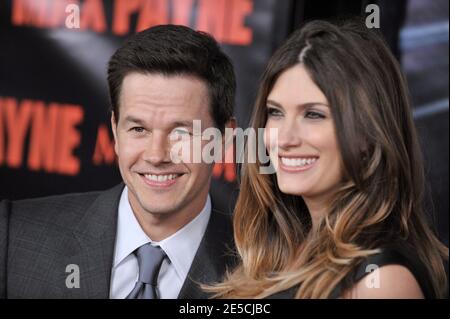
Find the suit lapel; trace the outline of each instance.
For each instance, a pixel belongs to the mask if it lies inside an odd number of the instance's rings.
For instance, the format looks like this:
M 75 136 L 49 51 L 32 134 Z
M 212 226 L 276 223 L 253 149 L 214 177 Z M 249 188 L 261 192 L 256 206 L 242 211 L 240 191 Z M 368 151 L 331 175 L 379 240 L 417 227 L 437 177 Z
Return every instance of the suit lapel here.
M 234 245 L 231 219 L 230 215 L 213 209 L 204 235 L 194 259 L 186 279 L 180 291 L 178 299 L 204 299 L 210 296 L 200 288 L 199 283 L 209 284 L 221 281 L 225 272 L 228 267 L 234 267 L 236 260 L 234 253 Z
M 80 275 L 80 289 L 68 289 L 69 298 L 73 297 L 82 298 L 100 298 L 105 299 L 109 298 L 111 272 L 113 261 L 115 241 L 117 226 L 118 205 L 124 184 L 122 183 L 115 187 L 101 194 L 91 206 L 75 229 L 73 233 L 79 244 L 79 249 L 77 253 L 67 256 L 66 263 L 71 263 L 79 265 Z
M 80 289 L 65 289 L 64 298 L 98 298 L 105 299 L 109 298 L 111 273 L 113 263 L 115 242 L 117 227 L 117 218 L 119 201 L 124 185 L 123 183 L 101 194 L 86 212 L 84 216 L 73 232 L 76 241 L 72 242 L 63 261 L 64 265 L 75 264 L 79 266 L 80 272 Z M 210 284 L 221 281 L 226 270 L 235 266 L 236 261 L 231 220 L 231 216 L 213 208 L 209 222 L 186 279 L 179 293 L 178 299 L 202 299 L 210 297 L 200 288 L 199 283 Z

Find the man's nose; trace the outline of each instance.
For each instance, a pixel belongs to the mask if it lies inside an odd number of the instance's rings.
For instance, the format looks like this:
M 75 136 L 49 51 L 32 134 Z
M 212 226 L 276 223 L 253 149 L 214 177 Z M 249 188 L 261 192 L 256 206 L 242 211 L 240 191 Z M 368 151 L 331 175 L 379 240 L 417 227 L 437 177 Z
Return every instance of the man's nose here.
M 169 148 L 168 150 L 169 145 L 167 135 L 161 132 L 154 131 L 150 136 L 145 150 L 143 154 L 143 159 L 153 165 L 157 165 L 166 162 L 170 161 L 169 158 Z

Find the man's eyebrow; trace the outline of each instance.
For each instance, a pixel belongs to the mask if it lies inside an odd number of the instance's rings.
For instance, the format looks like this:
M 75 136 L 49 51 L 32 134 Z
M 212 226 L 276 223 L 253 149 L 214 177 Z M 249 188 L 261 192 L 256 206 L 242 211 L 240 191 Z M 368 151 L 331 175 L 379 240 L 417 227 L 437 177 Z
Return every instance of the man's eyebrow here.
M 304 103 L 296 105 L 296 107 L 301 108 L 309 107 L 317 105 L 323 105 L 321 106 L 329 107 L 329 105 L 325 103 L 321 102 L 306 102 L 308 103 Z M 270 105 L 283 109 L 283 106 L 279 103 L 275 101 L 271 100 L 267 100 L 266 104 L 269 105 Z
M 131 115 L 127 115 L 124 119 L 125 122 L 130 123 L 136 123 L 136 124 L 144 126 L 145 125 L 145 121 L 143 119 L 135 117 L 136 116 Z M 193 127 L 193 121 L 176 121 L 172 123 L 169 125 L 172 127 Z
M 177 121 L 172 124 L 173 127 L 193 127 L 193 121 Z
M 124 119 L 125 122 L 129 122 L 134 123 L 141 125 L 144 125 L 145 123 L 145 121 L 139 118 L 135 117 L 131 115 L 127 115 Z

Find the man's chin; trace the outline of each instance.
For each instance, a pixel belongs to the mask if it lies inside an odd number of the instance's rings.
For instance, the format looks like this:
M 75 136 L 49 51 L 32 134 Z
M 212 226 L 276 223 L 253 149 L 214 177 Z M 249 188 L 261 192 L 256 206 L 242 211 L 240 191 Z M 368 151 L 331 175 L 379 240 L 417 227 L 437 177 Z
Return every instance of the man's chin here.
M 174 211 L 180 206 L 176 204 L 178 198 L 173 194 L 161 193 L 163 194 L 158 194 L 151 191 L 141 189 L 131 195 L 130 202 L 133 210 L 137 210 L 142 212 L 145 214 L 169 214 Z
M 172 204 L 168 205 L 155 205 L 155 202 L 160 203 L 164 202 L 164 200 L 159 199 L 158 201 L 149 202 L 146 200 L 147 203 L 145 203 L 142 206 L 144 213 L 155 215 L 170 215 L 170 214 L 179 210 L 179 205 L 175 205 L 173 200 L 169 201 L 168 199 L 166 202 Z

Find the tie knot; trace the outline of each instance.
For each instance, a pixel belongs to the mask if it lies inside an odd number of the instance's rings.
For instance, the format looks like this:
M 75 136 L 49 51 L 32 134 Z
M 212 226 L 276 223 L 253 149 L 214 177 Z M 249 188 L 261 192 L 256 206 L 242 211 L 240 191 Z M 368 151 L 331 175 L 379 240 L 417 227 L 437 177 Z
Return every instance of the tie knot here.
M 137 257 L 139 266 L 139 277 L 138 281 L 155 286 L 156 286 L 159 272 L 161 265 L 163 261 L 166 256 L 165 252 L 158 246 L 153 246 L 149 243 L 148 243 L 138 248 L 135 253 Z

